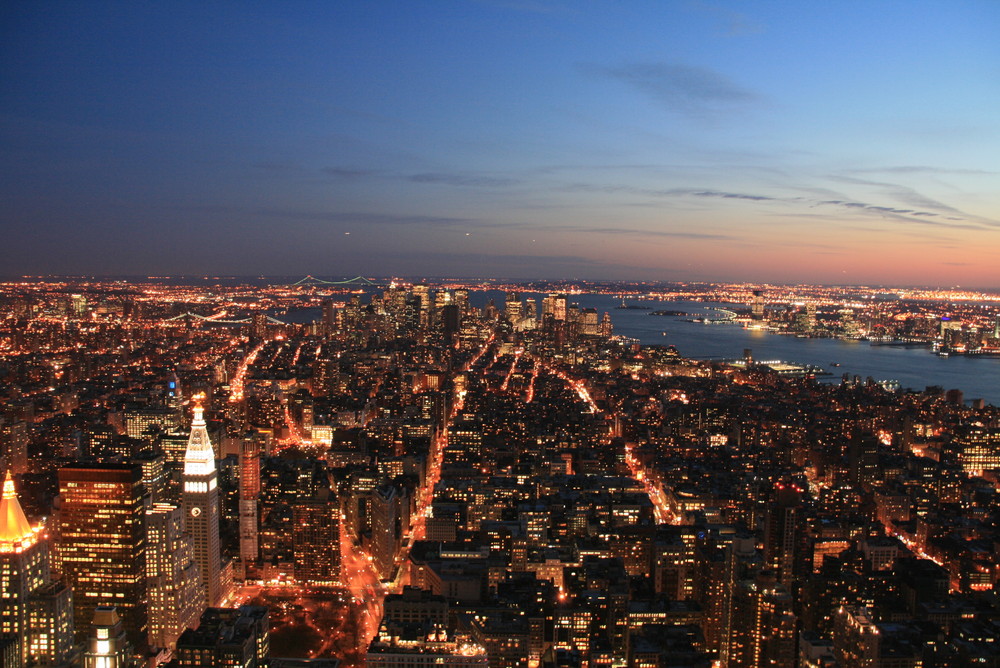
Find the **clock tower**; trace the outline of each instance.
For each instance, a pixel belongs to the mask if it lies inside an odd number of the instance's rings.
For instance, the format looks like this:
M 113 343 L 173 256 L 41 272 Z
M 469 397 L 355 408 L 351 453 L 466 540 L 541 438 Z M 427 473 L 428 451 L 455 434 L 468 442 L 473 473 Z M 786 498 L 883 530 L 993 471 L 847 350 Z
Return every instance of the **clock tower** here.
M 199 568 L 202 587 L 206 594 L 208 606 L 217 606 L 222 603 L 221 566 L 219 528 L 219 495 L 215 455 L 207 430 L 201 403 L 203 396 L 194 397 L 194 415 L 184 461 L 182 503 L 186 531 L 190 536 L 195 558 Z

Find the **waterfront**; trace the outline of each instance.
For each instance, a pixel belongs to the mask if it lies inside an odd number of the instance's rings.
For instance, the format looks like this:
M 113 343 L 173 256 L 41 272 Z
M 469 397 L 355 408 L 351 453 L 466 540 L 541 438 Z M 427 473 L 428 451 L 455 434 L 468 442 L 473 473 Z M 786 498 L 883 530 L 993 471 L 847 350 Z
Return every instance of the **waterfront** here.
M 594 308 L 601 314 L 610 313 L 616 334 L 636 339 L 644 345 L 674 345 L 683 356 L 695 359 L 714 360 L 742 358 L 745 349 L 750 348 L 756 361 L 779 360 L 822 367 L 832 375 L 821 378 L 826 382 L 838 382 L 844 374 L 881 381 L 890 380 L 898 381 L 902 387 L 920 391 L 929 386 L 963 390 L 965 400 L 981 398 L 994 405 L 1000 405 L 1000 359 L 990 357 L 956 356 L 945 358 L 935 355 L 926 347 L 873 346 L 866 341 L 798 337 L 748 329 L 734 324 L 705 324 L 688 321 L 699 316 L 719 317 L 713 308 L 747 308 L 746 305 L 680 301 L 660 302 L 628 300 L 629 304 L 648 306 L 653 310 L 682 311 L 691 316 L 652 316 L 649 310 L 615 308 L 621 304 L 621 299 L 612 295 L 596 294 L 570 294 L 567 301 L 579 304 L 581 308 Z M 481 308 L 492 299 L 496 308 L 503 309 L 504 295 L 502 291 L 470 292 L 470 303 Z M 319 309 L 304 309 L 277 317 L 296 322 L 308 322 L 319 318 Z M 546 294 L 521 292 L 522 299 L 533 298 L 539 306 Z
M 865 341 L 797 337 L 747 329 L 733 324 L 706 324 L 690 322 L 682 316 L 650 316 L 646 310 L 615 309 L 621 300 L 605 295 L 579 295 L 572 298 L 584 308 L 591 307 L 610 312 L 616 333 L 637 339 L 645 345 L 674 345 L 683 356 L 698 359 L 730 359 L 742 357 L 744 349 L 750 348 L 756 360 L 780 360 L 822 367 L 832 373 L 825 380 L 837 381 L 845 374 L 878 380 L 896 380 L 905 388 L 920 390 L 932 385 L 962 390 L 966 399 L 982 398 L 995 405 L 1000 405 L 1000 359 L 987 357 L 955 356 L 943 359 L 924 347 L 910 348 L 871 345 Z M 711 315 L 709 308 L 734 306 L 693 302 L 641 302 L 645 305 L 655 304 L 654 308 L 684 311 L 696 316 Z

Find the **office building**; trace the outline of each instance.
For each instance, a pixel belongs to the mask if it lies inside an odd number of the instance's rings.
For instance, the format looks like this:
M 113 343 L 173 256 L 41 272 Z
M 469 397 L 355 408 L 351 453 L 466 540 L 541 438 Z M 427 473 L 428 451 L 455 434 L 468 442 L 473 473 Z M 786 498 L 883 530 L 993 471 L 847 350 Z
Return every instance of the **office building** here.
M 75 623 L 78 635 L 85 634 L 94 622 L 95 611 L 102 606 L 115 606 L 131 643 L 139 652 L 146 647 L 148 597 L 146 583 L 146 547 L 144 491 L 141 466 L 121 464 L 88 465 L 74 464 L 61 468 L 58 473 L 61 504 L 59 515 L 59 540 L 56 553 L 61 573 L 73 591 Z
M 179 635 L 187 628 L 195 626 L 206 605 L 205 595 L 189 538 L 183 531 L 183 517 L 181 509 L 169 504 L 154 504 L 146 513 L 147 534 L 148 538 L 147 563 L 149 598 L 149 642 L 152 647 L 173 648 Z

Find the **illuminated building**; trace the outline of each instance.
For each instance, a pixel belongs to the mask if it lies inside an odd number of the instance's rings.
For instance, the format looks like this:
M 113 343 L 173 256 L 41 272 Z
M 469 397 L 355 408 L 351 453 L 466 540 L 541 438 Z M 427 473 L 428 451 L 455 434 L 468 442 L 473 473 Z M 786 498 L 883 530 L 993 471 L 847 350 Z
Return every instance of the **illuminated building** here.
M 48 562 L 44 544 L 28 522 L 17 499 L 12 476 L 8 471 L 4 480 L 2 501 L 0 501 L 0 594 L 3 600 L 3 606 L 0 610 L 0 634 L 20 637 L 20 652 L 22 665 L 26 656 L 26 648 L 23 641 L 26 628 L 28 598 L 33 591 L 41 587 L 47 578 Z
M 505 318 L 513 325 L 518 325 L 522 318 L 522 303 L 520 299 L 520 293 L 516 292 L 508 292 L 505 299 Z
M 557 609 L 554 614 L 553 629 L 553 645 L 555 649 L 575 650 L 586 656 L 590 649 L 591 624 L 593 615 L 592 611 L 586 608 L 571 607 Z
M 409 499 L 404 489 L 390 483 L 377 488 L 372 498 L 371 511 L 371 526 L 374 562 L 377 571 L 382 579 L 392 578 L 396 555 L 401 545 L 404 530 L 409 524 Z
M 692 598 L 694 590 L 694 578 L 696 569 L 694 532 L 684 528 L 666 527 L 661 529 L 661 534 L 654 543 L 653 552 L 654 559 L 653 564 L 654 588 L 657 593 L 662 593 L 671 600 L 684 600 Z
M 965 472 L 971 475 L 982 476 L 985 471 L 1000 469 L 1000 429 L 992 429 L 984 427 L 966 427 L 956 435 L 952 446 L 956 452 L 958 460 Z
M 340 552 L 337 548 L 340 543 L 340 508 L 337 500 L 328 487 L 322 487 L 313 499 L 296 503 L 293 507 L 294 559 L 294 574 L 298 582 L 309 585 L 333 585 L 339 583 L 340 573 Z
M 215 456 L 200 403 L 195 403 L 194 415 L 185 456 L 183 473 L 182 506 L 184 513 L 185 529 L 191 540 L 200 574 L 202 586 L 209 606 L 218 604 L 225 595 L 221 582 L 221 564 L 219 530 L 219 494 Z
M 42 665 L 55 665 L 66 661 L 72 650 L 72 627 L 71 592 L 63 584 L 51 582 L 51 568 L 48 542 L 40 527 L 31 527 L 23 512 L 17 497 L 12 475 L 8 472 L 4 480 L 2 498 L 0 502 L 0 619 L 0 637 L 16 638 L 15 667 L 32 663 Z
M 537 304 L 535 298 L 528 298 L 525 303 L 522 312 L 522 330 L 530 330 L 536 328 L 537 314 Z
M 135 664 L 132 658 L 132 648 L 127 639 L 125 628 L 114 606 L 98 606 L 94 612 L 91 629 L 82 663 L 83 668 L 126 668 Z
M 146 406 L 139 408 L 133 408 L 125 412 L 125 422 L 126 432 L 129 437 L 137 439 L 146 438 L 151 429 L 169 432 L 179 427 L 179 416 L 174 408 L 166 406 Z
M 62 575 L 73 590 L 75 623 L 78 635 L 90 627 L 98 606 L 113 605 L 117 607 L 132 645 L 141 651 L 146 642 L 148 598 L 146 583 L 146 539 L 144 521 L 144 492 L 141 469 L 138 465 L 112 464 L 99 465 L 73 464 L 61 468 L 58 473 L 61 504 L 59 515 L 59 540 L 56 552 Z
M 763 573 L 753 580 L 745 580 L 738 583 L 734 592 L 728 643 L 728 665 L 732 668 L 755 668 L 766 665 L 784 668 L 795 667 L 796 618 L 792 611 L 792 598 L 788 591 L 769 574 Z
M 751 314 L 752 320 L 759 321 L 765 320 L 764 319 L 765 302 L 762 290 L 753 290 L 753 299 L 751 307 Z
M 183 533 L 183 517 L 181 509 L 169 504 L 155 504 L 145 513 L 148 539 L 147 556 L 147 565 L 149 593 L 149 642 L 152 647 L 173 648 L 177 639 L 183 630 L 196 624 L 206 605 L 200 577 L 188 536 Z
M 880 664 L 880 630 L 872 619 L 867 609 L 851 606 L 843 606 L 835 612 L 833 639 L 834 654 L 840 665 L 846 668 L 877 668 Z
M 133 462 L 139 464 L 142 469 L 142 479 L 145 490 L 149 497 L 150 503 L 156 503 L 163 500 L 167 491 L 167 477 L 165 456 L 161 453 L 157 453 L 147 450 L 132 458 Z
M 256 434 L 252 434 L 242 440 L 240 454 L 239 506 L 240 559 L 245 578 L 247 569 L 258 561 L 259 555 L 258 534 L 259 530 L 258 513 L 258 506 L 260 491 L 260 440 Z
M 610 338 L 613 333 L 613 325 L 609 313 L 605 312 L 602 318 L 599 328 L 599 335 L 606 338 Z
M 412 294 L 419 302 L 419 326 L 424 327 L 428 326 L 430 319 L 430 314 L 432 307 L 432 294 L 428 285 L 417 285 L 413 287 Z
M 448 638 L 447 633 L 440 627 L 436 627 L 429 633 L 405 634 L 384 625 L 369 649 L 364 663 L 370 668 L 486 668 L 491 665 L 486 651 L 482 646 L 469 642 L 460 642 Z
M 197 629 L 186 629 L 178 640 L 176 649 L 177 665 L 182 668 L 202 668 L 206 666 L 230 666 L 244 668 L 259 668 L 267 665 L 270 655 L 269 618 L 267 608 L 256 606 L 243 606 L 237 609 L 229 608 L 209 608 L 202 615 Z
M 188 437 L 183 431 L 173 431 L 159 434 L 156 444 L 158 450 L 161 450 L 164 454 L 168 467 L 173 467 L 180 468 L 183 463 Z
M 26 643 L 29 664 L 35 666 L 51 666 L 64 665 L 74 652 L 73 598 L 71 589 L 61 582 L 52 581 L 35 591 L 28 600 L 28 613 Z
M 447 599 L 443 596 L 433 594 L 432 592 L 409 586 L 404 586 L 402 594 L 390 594 L 385 598 L 383 608 L 383 620 L 393 622 L 401 625 L 426 623 L 443 628 L 447 626 L 450 606 Z
M 22 420 L 7 422 L 0 416 L 0 471 L 6 470 L 17 476 L 28 472 L 28 465 L 27 448 L 28 440 L 27 423 Z
M 551 316 L 554 320 L 562 322 L 566 320 L 567 314 L 567 298 L 565 294 L 557 294 L 553 293 L 542 299 L 542 317 Z
M 503 613 L 496 615 L 476 616 L 471 623 L 471 635 L 476 644 L 486 649 L 490 667 L 505 668 L 527 668 L 530 652 L 530 635 L 528 621 L 521 615 L 515 616 L 509 613 Z
M 804 523 L 802 503 L 802 490 L 794 484 L 779 482 L 775 487 L 772 503 L 769 505 L 765 520 L 764 555 L 768 568 L 774 571 L 779 581 L 790 590 L 794 580 L 808 572 L 810 568 L 811 556 L 806 554 Z

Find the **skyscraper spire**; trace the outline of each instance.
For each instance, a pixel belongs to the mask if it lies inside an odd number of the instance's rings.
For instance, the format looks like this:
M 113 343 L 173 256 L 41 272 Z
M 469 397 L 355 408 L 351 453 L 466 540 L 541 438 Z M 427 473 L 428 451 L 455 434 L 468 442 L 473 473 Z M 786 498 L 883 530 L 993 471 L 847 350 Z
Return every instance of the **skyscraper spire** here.
M 8 471 L 4 479 L 2 497 L 0 501 L 0 551 L 6 551 L 8 547 L 12 550 L 24 543 L 34 542 L 34 533 L 19 503 L 11 473 Z
M 194 415 L 185 456 L 184 475 L 207 475 L 216 472 L 214 451 L 209 437 L 201 403 L 204 396 L 200 394 L 193 397 L 194 405 Z
M 219 495 L 214 451 L 208 434 L 201 403 L 203 395 L 195 395 L 194 399 L 194 414 L 184 463 L 182 500 L 185 528 L 191 538 L 194 555 L 200 571 L 201 582 L 209 606 L 219 605 L 225 596 L 221 580 L 221 562 L 219 532 Z

